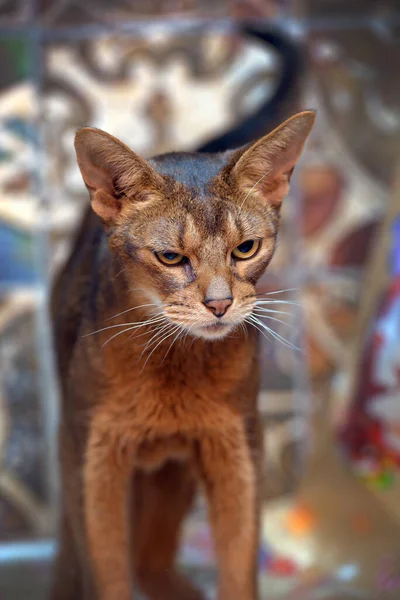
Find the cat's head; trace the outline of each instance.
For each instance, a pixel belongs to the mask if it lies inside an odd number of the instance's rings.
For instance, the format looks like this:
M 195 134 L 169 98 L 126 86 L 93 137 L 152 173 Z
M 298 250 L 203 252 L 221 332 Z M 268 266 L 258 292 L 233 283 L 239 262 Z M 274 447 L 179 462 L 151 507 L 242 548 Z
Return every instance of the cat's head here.
M 239 150 L 219 154 L 175 153 L 159 156 L 145 161 L 117 139 L 100 130 L 85 128 L 77 133 L 75 143 L 79 167 L 90 194 L 93 209 L 102 220 L 107 233 L 109 246 L 122 263 L 129 287 L 134 295 L 149 305 L 149 314 L 159 311 L 171 322 L 182 327 L 193 335 L 210 339 L 223 337 L 250 316 L 255 304 L 255 285 L 271 260 L 275 248 L 281 202 L 288 192 L 290 177 L 314 121 L 314 112 L 306 111 L 294 116 L 272 132 L 255 143 Z

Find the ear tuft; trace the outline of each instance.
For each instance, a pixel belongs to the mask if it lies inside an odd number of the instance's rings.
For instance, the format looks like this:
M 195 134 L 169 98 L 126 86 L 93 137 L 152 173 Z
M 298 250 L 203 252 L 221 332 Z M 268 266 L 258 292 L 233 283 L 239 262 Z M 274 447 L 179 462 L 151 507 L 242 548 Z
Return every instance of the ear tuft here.
M 283 199 L 288 194 L 290 178 L 294 168 L 300 157 L 303 147 L 315 121 L 315 111 L 305 111 L 293 116 L 269 134 L 245 150 L 239 157 L 232 171 L 235 184 L 244 195 L 254 193 L 274 207 L 279 208 Z
M 149 199 L 151 194 L 161 190 L 163 186 L 163 178 L 155 172 L 146 161 L 137 155 L 118 139 L 99 129 L 91 128 L 83 128 L 76 133 L 75 140 L 75 148 L 79 167 L 85 184 L 90 194 L 93 210 L 105 221 L 111 221 L 115 219 L 128 201 L 135 202 Z

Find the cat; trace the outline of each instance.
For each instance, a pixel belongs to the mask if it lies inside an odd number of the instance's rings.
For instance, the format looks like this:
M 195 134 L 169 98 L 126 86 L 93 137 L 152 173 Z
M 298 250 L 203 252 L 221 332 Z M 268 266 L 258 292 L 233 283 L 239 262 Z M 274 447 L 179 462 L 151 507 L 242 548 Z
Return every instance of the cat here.
M 150 600 L 199 600 L 203 596 L 177 571 L 174 563 L 181 524 L 191 505 L 198 481 L 205 487 L 219 570 L 218 600 L 256 600 L 259 506 L 262 435 L 256 404 L 258 389 L 258 331 L 247 323 L 257 300 L 255 285 L 274 255 L 281 203 L 288 192 L 290 177 L 315 119 L 313 110 L 297 114 L 252 145 L 220 153 L 171 153 L 144 160 L 116 138 L 98 129 L 84 128 L 76 133 L 75 143 L 78 165 L 92 201 L 71 256 L 55 286 L 52 301 L 54 336 L 62 396 L 62 414 L 59 434 L 62 488 L 61 526 L 52 600 L 131 600 L 134 580 Z

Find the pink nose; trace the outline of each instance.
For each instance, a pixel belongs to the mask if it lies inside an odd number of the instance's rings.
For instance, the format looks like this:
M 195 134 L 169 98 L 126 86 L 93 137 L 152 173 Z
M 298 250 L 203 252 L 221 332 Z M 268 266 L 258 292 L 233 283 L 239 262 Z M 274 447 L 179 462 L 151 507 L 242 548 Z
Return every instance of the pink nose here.
M 222 317 L 226 312 L 229 307 L 232 303 L 232 298 L 230 297 L 220 300 L 214 300 L 212 299 L 204 301 L 205 306 L 211 311 L 213 312 L 216 317 Z

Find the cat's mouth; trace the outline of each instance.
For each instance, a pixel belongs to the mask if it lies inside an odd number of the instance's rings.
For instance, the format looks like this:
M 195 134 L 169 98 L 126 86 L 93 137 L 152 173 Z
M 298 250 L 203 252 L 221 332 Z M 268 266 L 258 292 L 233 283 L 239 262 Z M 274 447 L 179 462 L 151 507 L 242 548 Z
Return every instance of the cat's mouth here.
M 212 340 L 216 340 L 221 339 L 227 336 L 234 330 L 246 321 L 247 318 L 251 313 L 246 306 L 247 310 L 233 311 L 229 314 L 222 317 L 212 317 L 208 314 L 200 313 L 200 310 L 198 316 L 192 307 L 183 314 L 179 303 L 178 307 L 179 311 L 174 309 L 174 305 L 168 306 L 165 315 L 170 322 L 191 337 Z
M 221 322 L 217 322 L 203 327 L 207 330 L 215 331 L 219 330 L 224 329 L 227 327 L 230 327 L 230 325 L 226 323 Z
M 205 325 L 199 326 L 196 329 L 193 333 L 199 337 L 207 339 L 216 339 L 224 337 L 231 331 L 235 324 L 225 322 L 217 321 L 217 322 Z

